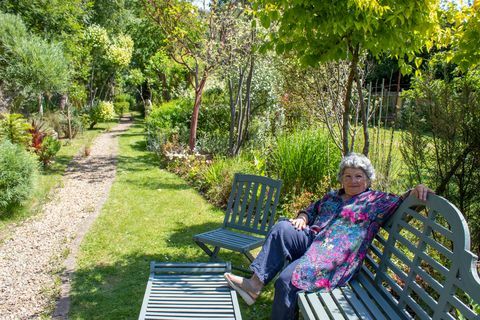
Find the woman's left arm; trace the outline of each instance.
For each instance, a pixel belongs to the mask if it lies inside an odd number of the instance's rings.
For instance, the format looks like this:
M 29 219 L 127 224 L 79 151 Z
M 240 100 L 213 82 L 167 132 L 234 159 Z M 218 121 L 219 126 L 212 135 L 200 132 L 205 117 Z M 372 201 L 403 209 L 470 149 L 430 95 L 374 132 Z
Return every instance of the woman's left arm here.
M 428 193 L 432 193 L 434 194 L 435 192 L 424 185 L 422 184 L 420 184 L 418 185 L 412 189 L 408 190 L 402 197 L 404 199 L 410 195 L 411 194 L 423 201 L 426 201 Z

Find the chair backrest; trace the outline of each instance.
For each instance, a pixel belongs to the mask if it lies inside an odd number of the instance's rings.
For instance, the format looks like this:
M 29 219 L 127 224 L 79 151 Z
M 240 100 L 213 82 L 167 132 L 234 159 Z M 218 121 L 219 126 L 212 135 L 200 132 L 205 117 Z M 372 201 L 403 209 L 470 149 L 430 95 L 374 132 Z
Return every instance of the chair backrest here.
M 276 211 L 279 199 L 282 182 L 279 180 L 275 180 L 267 177 L 235 173 L 231 192 L 228 201 L 224 223 L 224 227 L 236 229 L 259 234 L 266 235 L 274 223 Z
M 476 266 L 478 258 L 470 251 L 470 235 L 466 221 L 460 211 L 446 199 L 435 195 L 429 195 L 426 205 L 414 197 L 407 198 L 397 210 L 385 227 L 376 237 L 363 267 L 365 278 L 373 282 L 382 290 L 384 295 L 401 313 L 401 318 L 416 319 L 480 319 L 480 279 Z

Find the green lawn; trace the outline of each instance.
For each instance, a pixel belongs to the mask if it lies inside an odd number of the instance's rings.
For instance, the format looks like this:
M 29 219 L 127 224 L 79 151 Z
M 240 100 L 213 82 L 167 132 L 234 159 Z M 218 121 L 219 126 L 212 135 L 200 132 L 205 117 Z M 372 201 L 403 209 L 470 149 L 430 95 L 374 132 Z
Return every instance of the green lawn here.
M 167 261 L 208 261 L 206 254 L 192 242 L 193 235 L 219 226 L 223 218 L 223 212 L 207 203 L 202 197 L 183 180 L 172 174 L 159 168 L 153 154 L 144 150 L 143 124 L 136 122 L 131 129 L 120 137 L 120 152 L 117 177 L 112 187 L 109 198 L 100 215 L 83 241 L 77 262 L 78 266 L 72 286 L 72 300 L 71 319 L 137 319 L 140 309 L 149 271 L 150 260 Z M 266 292 L 253 307 L 248 307 L 241 301 L 242 313 L 245 319 L 268 319 L 272 301 L 272 285 L 268 285 Z M 222 258 L 247 266 L 247 259 L 235 253 L 222 252 Z
M 47 168 L 40 167 L 39 173 L 37 176 L 31 197 L 23 206 L 8 214 L 0 215 L 0 235 L 5 228 L 14 223 L 19 222 L 37 213 L 41 207 L 49 198 L 50 192 L 54 187 L 59 186 L 62 180 L 62 175 L 70 162 L 77 153 L 84 148 L 85 144 L 90 142 L 106 130 L 116 125 L 116 123 L 111 122 L 107 123 L 98 123 L 95 128 L 91 130 L 85 130 L 82 134 L 78 134 L 76 138 L 70 141 L 66 139 L 62 141 L 62 146 L 56 157 L 54 162 Z M 0 240 L 4 238 L 0 236 Z

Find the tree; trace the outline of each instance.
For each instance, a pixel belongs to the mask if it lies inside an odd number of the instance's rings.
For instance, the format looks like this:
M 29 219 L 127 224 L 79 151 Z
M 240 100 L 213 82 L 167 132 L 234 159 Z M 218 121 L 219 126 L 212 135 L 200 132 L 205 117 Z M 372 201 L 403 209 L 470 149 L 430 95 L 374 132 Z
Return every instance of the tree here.
M 85 45 L 89 48 L 91 57 L 90 62 L 91 64 L 89 69 L 90 73 L 88 84 L 89 94 L 89 106 L 93 106 L 95 100 L 109 100 L 115 95 L 115 81 L 117 76 L 129 66 L 132 56 L 134 43 L 130 36 L 125 34 L 120 34 L 111 36 L 105 28 L 97 25 L 92 25 L 87 28 Z
M 228 29 L 229 34 L 225 36 L 224 48 L 227 53 L 226 58 L 221 66 L 222 76 L 225 80 L 227 84 L 229 98 L 230 116 L 229 143 L 228 149 L 231 156 L 237 155 L 246 139 L 252 111 L 252 85 L 257 55 L 255 51 L 255 46 L 258 42 L 256 27 L 252 25 L 251 18 L 246 13 L 245 8 L 238 6 L 235 18 L 230 20 Z
M 436 11 L 438 6 L 438 0 L 419 1 L 421 0 L 412 0 L 400 2 L 393 0 L 379 2 L 375 1 L 337 1 L 334 5 L 330 2 L 294 0 L 280 2 L 272 0 L 254 0 L 254 7 L 263 25 L 267 27 L 274 23 L 278 30 L 272 34 L 271 43 L 279 53 L 294 52 L 300 59 L 303 64 L 312 65 L 327 61 L 346 59 L 350 65 L 343 102 L 342 137 L 342 154 L 352 151 L 349 137 L 352 90 L 355 80 L 361 105 L 364 140 L 363 154 L 369 155 L 369 140 L 367 128 L 367 114 L 361 88 L 363 84 L 358 71 L 359 59 L 366 50 L 376 56 L 387 54 L 401 59 L 410 58 L 424 46 L 431 47 L 430 38 L 437 25 Z M 408 65 L 403 62 L 402 67 L 404 71 L 408 71 Z
M 195 150 L 199 111 L 201 104 L 203 91 L 207 80 L 211 74 L 225 57 L 224 45 L 226 38 L 229 19 L 223 19 L 230 8 L 234 10 L 235 6 L 234 2 L 222 3 L 215 1 L 210 1 L 210 11 L 201 11 L 193 4 L 184 0 L 143 0 L 146 11 L 158 25 L 166 39 L 166 50 L 169 56 L 175 61 L 186 68 L 191 75 L 190 82 L 194 89 L 195 95 L 190 127 L 189 147 L 191 151 Z
M 470 7 L 466 6 L 459 10 L 456 9 L 452 3 L 450 8 L 443 12 L 446 19 L 450 27 L 443 29 L 445 38 L 444 45 L 450 46 L 454 49 L 447 52 L 447 60 L 451 60 L 456 64 L 462 72 L 466 72 L 470 69 L 474 69 L 480 65 L 480 53 L 478 49 L 480 46 L 480 2 L 475 1 L 473 6 Z
M 401 151 L 408 168 L 410 182 L 422 182 L 430 184 L 437 194 L 445 196 L 459 207 L 466 217 L 472 232 L 473 242 L 477 244 L 476 252 L 480 254 L 480 221 L 478 214 L 480 199 L 478 191 L 480 187 L 480 105 L 480 70 L 477 44 L 480 31 L 477 12 L 478 7 L 466 7 L 459 9 L 453 6 L 443 10 L 441 15 L 442 27 L 436 44 L 437 50 L 424 65 L 424 70 L 413 79 L 412 89 L 404 93 L 406 104 L 402 113 L 405 130 Z
M 414 79 L 412 89 L 404 94 L 407 101 L 403 114 L 406 132 L 404 133 L 401 151 L 409 170 L 410 182 L 423 182 L 434 188 L 435 192 L 446 197 L 457 205 L 466 216 L 472 231 L 474 242 L 478 244 L 476 252 L 480 253 L 480 220 L 478 214 L 480 199 L 478 191 L 480 187 L 480 93 L 480 73 L 478 69 L 460 77 L 437 79 L 431 69 Z
M 17 32 L 6 33 L 4 37 L 0 36 L 0 60 L 5 62 L 0 64 L 0 76 L 3 80 L 1 83 L 3 90 L 8 93 L 12 99 L 37 97 L 39 104 L 39 112 L 43 114 L 42 103 L 42 94 L 50 95 L 56 92 L 61 93 L 66 91 L 69 80 L 69 65 L 62 48 L 60 44 L 49 42 L 37 36 L 28 34 L 26 31 L 18 31 L 26 29 L 18 18 L 14 18 L 12 15 L 0 13 L 0 29 L 9 30 L 19 27 Z
M 86 98 L 84 84 L 88 78 L 88 60 L 86 57 L 88 53 L 82 43 L 83 34 L 87 23 L 91 18 L 91 13 L 92 5 L 98 1 L 88 0 L 52 0 L 48 1 L 38 0 L 5 0 L 0 2 L 0 10 L 21 17 L 29 32 L 50 42 L 61 44 L 63 54 L 68 61 L 69 65 L 68 67 L 70 76 L 68 89 L 61 93 L 59 108 L 62 110 L 71 106 L 67 101 L 71 101 L 78 106 L 82 106 Z M 50 94 L 46 97 L 50 99 Z

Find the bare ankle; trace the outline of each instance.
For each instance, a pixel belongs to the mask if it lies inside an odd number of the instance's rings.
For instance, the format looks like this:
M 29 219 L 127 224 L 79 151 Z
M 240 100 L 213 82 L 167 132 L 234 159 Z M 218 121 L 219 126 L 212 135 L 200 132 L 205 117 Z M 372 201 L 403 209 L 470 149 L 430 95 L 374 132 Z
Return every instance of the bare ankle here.
M 262 290 L 264 286 L 263 282 L 260 280 L 258 276 L 254 273 L 252 277 L 249 280 L 250 283 L 252 288 L 255 292 L 257 294 L 259 294 Z

